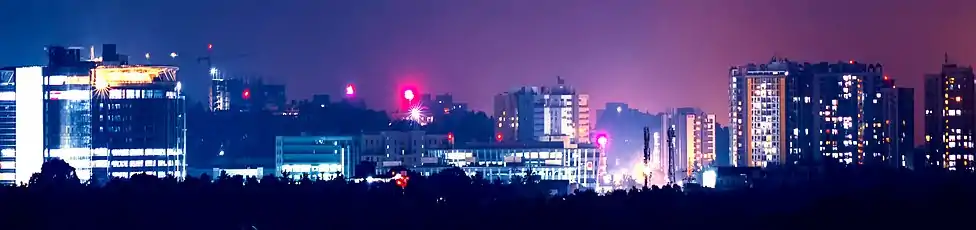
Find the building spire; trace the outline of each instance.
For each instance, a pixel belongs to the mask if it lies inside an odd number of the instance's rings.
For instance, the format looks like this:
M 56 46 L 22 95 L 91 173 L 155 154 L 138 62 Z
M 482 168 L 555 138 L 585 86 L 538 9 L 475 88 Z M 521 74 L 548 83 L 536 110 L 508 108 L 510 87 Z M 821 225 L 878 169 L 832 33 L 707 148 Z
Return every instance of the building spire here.
M 944 64 L 949 64 L 949 59 L 947 51 L 945 54 L 944 52 Z

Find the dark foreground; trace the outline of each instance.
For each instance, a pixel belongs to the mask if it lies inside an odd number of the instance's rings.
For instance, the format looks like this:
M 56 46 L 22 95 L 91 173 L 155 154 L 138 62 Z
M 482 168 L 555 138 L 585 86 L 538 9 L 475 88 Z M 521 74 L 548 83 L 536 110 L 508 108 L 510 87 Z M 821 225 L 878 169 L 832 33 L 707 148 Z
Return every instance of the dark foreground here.
M 259 183 L 253 179 L 247 183 L 241 178 L 224 178 L 215 182 L 191 178 L 183 182 L 146 176 L 110 182 L 103 187 L 85 186 L 59 181 L 43 180 L 30 187 L 7 187 L 0 189 L 0 229 L 97 229 L 101 230 L 176 229 L 276 229 L 287 230 L 310 229 L 451 229 L 595 229 L 810 229 L 819 228 L 842 229 L 911 229 L 948 227 L 966 229 L 974 228 L 976 188 L 972 175 L 847 169 L 810 176 L 795 176 L 758 182 L 753 189 L 734 191 L 652 189 L 641 191 L 622 191 L 604 196 L 583 192 L 568 196 L 546 197 L 530 183 L 496 184 L 455 174 L 444 173 L 430 178 L 412 178 L 405 189 L 389 184 L 349 184 L 340 181 L 296 182 L 265 178 Z

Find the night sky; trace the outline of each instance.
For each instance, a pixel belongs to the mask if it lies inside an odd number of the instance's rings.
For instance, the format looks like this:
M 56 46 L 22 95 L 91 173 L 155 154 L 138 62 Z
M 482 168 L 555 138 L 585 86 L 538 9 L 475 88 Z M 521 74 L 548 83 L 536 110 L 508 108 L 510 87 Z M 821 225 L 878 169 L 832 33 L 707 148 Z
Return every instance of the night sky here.
M 976 62 L 975 0 L 666 0 L 480 0 L 397 0 L 339 1 L 319 0 L 245 1 L 172 0 L 106 1 L 0 0 L 0 66 L 44 64 L 43 45 L 56 44 L 85 46 L 117 42 L 120 52 L 132 55 L 134 63 L 146 63 L 143 54 L 150 51 L 153 64 L 178 64 L 192 100 L 204 100 L 208 86 L 205 65 L 196 63 L 195 58 L 204 55 L 208 42 L 214 44 L 215 62 L 228 73 L 265 77 L 270 82 L 287 84 L 290 98 L 306 98 L 315 93 L 341 94 L 345 83 L 356 83 L 362 96 L 373 106 L 391 108 L 401 85 L 416 85 L 422 92 L 453 93 L 457 100 L 470 103 L 475 109 L 490 110 L 492 95 L 517 86 L 554 83 L 558 75 L 591 95 L 593 108 L 602 108 L 604 102 L 619 101 L 653 112 L 676 106 L 697 106 L 719 115 L 721 123 L 727 123 L 727 71 L 730 65 L 767 61 L 773 54 L 803 61 L 838 60 L 884 63 L 887 74 L 909 87 L 920 87 L 923 73 L 938 71 L 946 51 L 952 60 L 967 65 Z M 221 61 L 219 57 L 243 55 L 249 56 Z M 172 51 L 181 54 L 175 61 L 166 55 Z

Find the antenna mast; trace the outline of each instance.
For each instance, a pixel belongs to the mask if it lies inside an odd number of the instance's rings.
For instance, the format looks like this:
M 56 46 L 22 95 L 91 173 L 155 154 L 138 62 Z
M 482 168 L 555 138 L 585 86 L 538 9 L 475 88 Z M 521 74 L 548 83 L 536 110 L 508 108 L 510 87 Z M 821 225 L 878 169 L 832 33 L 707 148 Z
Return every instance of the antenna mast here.
M 675 172 L 674 159 L 676 150 L 674 141 L 675 137 L 675 129 L 673 125 L 667 129 L 668 155 L 668 177 L 669 183 L 675 183 Z
M 651 152 L 649 144 L 650 140 L 650 134 L 649 127 L 644 126 L 643 130 L 644 140 L 643 145 L 644 143 L 643 154 L 643 161 L 644 183 L 644 189 L 647 189 L 649 181 L 651 174 L 648 169 L 649 169 L 649 161 Z

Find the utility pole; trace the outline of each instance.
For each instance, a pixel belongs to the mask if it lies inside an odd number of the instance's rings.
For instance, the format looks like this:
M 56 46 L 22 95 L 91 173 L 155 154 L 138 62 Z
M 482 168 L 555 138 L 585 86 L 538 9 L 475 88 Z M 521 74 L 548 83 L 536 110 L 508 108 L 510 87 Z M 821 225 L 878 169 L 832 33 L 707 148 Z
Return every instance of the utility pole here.
M 675 137 L 675 129 L 673 125 L 667 129 L 668 155 L 668 176 L 669 184 L 675 183 L 675 171 L 674 158 L 676 154 L 676 150 L 674 141 Z
M 649 181 L 651 174 L 649 170 L 649 162 L 651 153 L 649 144 L 650 140 L 650 134 L 649 127 L 644 126 L 643 131 L 644 138 L 643 147 L 643 168 L 641 169 L 644 174 L 644 189 L 647 189 Z

